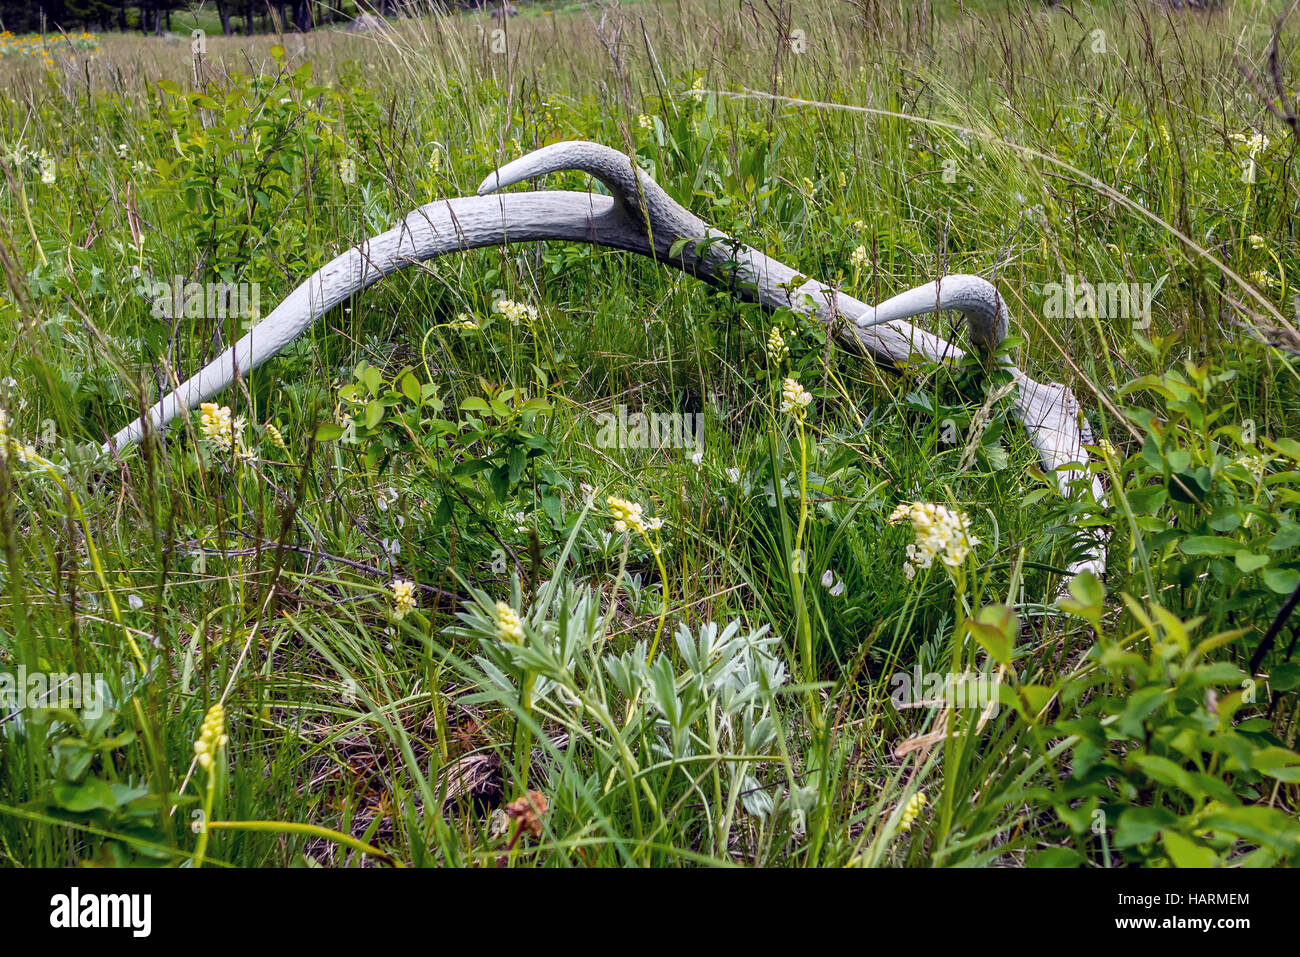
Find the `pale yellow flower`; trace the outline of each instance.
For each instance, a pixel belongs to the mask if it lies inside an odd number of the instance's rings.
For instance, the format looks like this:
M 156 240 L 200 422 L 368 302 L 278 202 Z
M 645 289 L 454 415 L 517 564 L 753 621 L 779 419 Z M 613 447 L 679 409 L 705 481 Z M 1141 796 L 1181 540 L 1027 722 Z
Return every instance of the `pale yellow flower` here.
M 773 326 L 770 332 L 767 343 L 768 358 L 772 365 L 776 366 L 781 364 L 789 355 L 789 349 L 780 328 Z
M 203 439 L 223 451 L 230 449 L 233 443 L 233 422 L 230 408 L 210 402 L 200 404 L 200 426 Z
M 494 310 L 501 314 L 513 324 L 524 322 L 532 323 L 537 321 L 539 315 L 537 309 L 531 305 L 503 298 L 495 303 Z
M 946 567 L 955 568 L 962 565 L 973 547 L 980 543 L 979 539 L 970 534 L 970 520 L 966 515 L 935 503 L 915 502 L 899 505 L 889 517 L 889 525 L 908 519 L 915 533 L 915 543 L 907 546 L 907 560 L 903 570 L 910 580 L 915 568 L 928 569 L 937 556 Z
M 199 765 L 205 770 L 210 770 L 219 751 L 228 741 L 228 736 L 225 732 L 225 712 L 222 704 L 218 701 L 209 708 L 202 724 L 199 737 L 195 742 L 193 748 Z
M 496 636 L 501 640 L 517 643 L 523 640 L 524 636 L 521 619 L 518 613 L 507 603 L 503 601 L 498 601 L 495 608 Z
M 611 495 L 606 499 L 612 516 L 614 529 L 619 532 L 631 530 L 641 534 L 645 534 L 646 526 L 642 517 L 643 508 L 641 504 L 637 503 Z
M 399 621 L 416 608 L 415 585 L 411 580 L 393 580 L 390 587 L 394 604 L 393 617 Z
M 806 416 L 807 410 L 812 400 L 811 394 L 805 390 L 797 380 L 791 377 L 787 377 L 783 380 L 780 410 L 783 414 L 791 414 L 801 422 Z
M 900 823 L 900 829 L 904 831 L 909 830 L 927 803 L 927 797 L 925 791 L 919 791 L 909 799 L 902 812 Z

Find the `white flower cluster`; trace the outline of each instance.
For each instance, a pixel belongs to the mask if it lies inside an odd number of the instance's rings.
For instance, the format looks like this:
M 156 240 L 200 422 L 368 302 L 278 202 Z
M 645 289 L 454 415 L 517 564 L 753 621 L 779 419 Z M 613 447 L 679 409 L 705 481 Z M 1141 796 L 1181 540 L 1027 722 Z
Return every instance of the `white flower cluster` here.
M 796 379 L 788 377 L 783 380 L 782 389 L 782 397 L 780 409 L 783 414 L 791 414 L 797 419 L 801 421 L 805 418 L 808 407 L 812 400 L 812 395 L 802 387 Z
M 928 569 L 936 557 L 947 567 L 954 568 L 961 566 L 973 547 L 980 543 L 979 539 L 970 534 L 970 521 L 967 516 L 940 504 L 914 502 L 899 505 L 889 517 L 889 524 L 895 524 L 905 519 L 910 521 L 916 536 L 915 544 L 907 546 L 908 561 L 904 563 L 904 573 L 908 579 L 913 578 L 917 568 Z
M 789 349 L 780 328 L 774 326 L 771 330 L 767 342 L 767 350 L 770 363 L 774 366 L 779 366 L 789 355 Z
M 245 461 L 252 461 L 255 457 L 247 446 L 245 437 L 246 421 L 244 417 L 233 418 L 229 407 L 210 402 L 200 404 L 200 429 L 202 439 L 210 444 L 218 451 L 227 452 L 233 448 L 238 456 Z
M 502 315 L 512 323 L 517 325 L 522 322 L 533 323 L 537 321 L 539 316 L 538 311 L 534 306 L 507 299 L 501 299 L 494 305 L 494 310 Z

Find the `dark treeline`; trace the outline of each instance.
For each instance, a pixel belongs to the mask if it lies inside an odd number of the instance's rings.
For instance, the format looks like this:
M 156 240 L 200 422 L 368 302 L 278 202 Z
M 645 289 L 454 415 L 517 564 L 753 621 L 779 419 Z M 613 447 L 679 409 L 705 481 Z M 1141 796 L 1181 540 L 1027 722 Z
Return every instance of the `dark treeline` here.
M 172 16 L 175 12 L 199 9 L 216 12 L 224 34 L 249 34 L 283 30 L 309 31 L 317 26 L 350 21 L 360 13 L 371 13 L 386 17 L 431 7 L 485 7 L 499 5 L 499 0 L 207 0 L 202 4 L 187 0 L 10 0 L 0 0 L 0 26 L 15 33 L 66 30 L 117 30 L 161 34 L 171 29 Z

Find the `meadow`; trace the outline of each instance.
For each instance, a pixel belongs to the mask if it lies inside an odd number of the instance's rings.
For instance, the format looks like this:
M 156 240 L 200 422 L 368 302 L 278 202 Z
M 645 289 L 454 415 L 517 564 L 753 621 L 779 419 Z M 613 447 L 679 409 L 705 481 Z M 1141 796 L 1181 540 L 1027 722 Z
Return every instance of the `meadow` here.
M 5 38 L 0 77 L 0 680 L 0 862 L 7 866 L 293 866 L 1272 867 L 1300 861 L 1299 665 L 1291 613 L 1300 598 L 1300 335 L 1297 331 L 1296 16 L 1290 2 L 1240 2 L 1214 13 L 1149 3 L 666 1 L 527 6 L 510 20 L 431 11 L 375 31 L 220 37 Z M 1013 317 L 1003 354 L 1037 379 L 1073 389 L 1093 440 L 1067 489 L 1041 469 L 999 376 L 974 363 L 874 362 L 793 308 L 771 312 L 642 257 L 571 243 L 510 244 L 412 265 L 358 294 L 246 381 L 136 446 L 106 454 L 101 443 L 254 325 L 316 269 L 426 203 L 473 194 L 486 175 L 533 149 L 576 138 L 614 146 L 703 221 L 870 304 L 951 272 L 993 280 Z M 239 314 L 219 315 L 188 284 L 239 292 Z M 967 341 L 960 314 L 912 320 L 955 344 Z M 588 175 L 564 171 L 533 188 L 601 190 Z M 1067 574 L 1103 536 L 1106 574 Z

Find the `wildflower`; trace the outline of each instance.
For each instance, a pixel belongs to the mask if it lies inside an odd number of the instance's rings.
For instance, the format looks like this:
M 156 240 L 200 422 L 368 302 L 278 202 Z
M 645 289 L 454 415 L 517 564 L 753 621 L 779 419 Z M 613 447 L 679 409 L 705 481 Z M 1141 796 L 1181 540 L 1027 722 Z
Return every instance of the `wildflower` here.
M 771 330 L 767 342 L 767 352 L 770 363 L 776 367 L 789 357 L 789 349 L 780 328 L 774 326 Z
M 268 423 L 264 427 L 265 436 L 269 442 L 276 448 L 286 452 L 288 451 L 286 443 L 280 430 L 274 424 Z
M 119 159 L 126 159 L 129 153 L 129 148 L 127 144 L 123 143 L 117 145 L 116 149 L 117 155 Z
M 701 466 L 703 458 L 703 450 L 698 450 L 691 454 L 691 461 L 697 468 Z
M 642 516 L 643 508 L 641 504 L 633 502 L 614 496 L 608 496 L 607 502 L 614 520 L 613 524 L 616 531 L 624 532 L 630 529 L 644 535 L 646 529 Z
M 377 491 L 376 500 L 376 505 L 379 511 L 387 511 L 391 504 L 395 503 L 399 497 L 398 491 L 392 487 L 385 487 Z
M 842 580 L 837 582 L 834 586 L 829 589 L 829 594 L 833 597 L 838 597 L 844 593 L 845 589 L 845 585 Z
M 132 593 L 128 597 L 128 604 L 131 609 L 136 610 L 142 609 L 144 605 L 143 599 L 137 594 Z
M 641 129 L 648 131 L 653 131 L 654 125 L 652 117 L 647 114 L 640 114 L 638 117 L 638 124 Z
M 1270 141 L 1268 137 L 1259 133 L 1248 134 L 1244 133 L 1235 133 L 1231 135 L 1231 139 L 1244 145 L 1252 156 L 1265 149 L 1270 145 Z
M 414 583 L 409 580 L 393 580 L 390 585 L 394 606 L 393 617 L 399 621 L 416 608 L 415 589 Z
M 37 453 L 33 446 L 21 442 L 11 436 L 9 430 L 9 416 L 4 410 L 0 408 L 0 459 L 6 458 L 11 453 L 22 463 L 35 462 L 49 467 L 50 463 Z
M 835 578 L 833 570 L 828 568 L 824 573 L 821 579 L 822 586 L 829 589 L 834 584 Z
M 435 146 L 431 151 L 428 163 L 429 168 L 432 173 L 436 174 L 440 171 L 442 164 L 442 150 Z
M 579 488 L 584 498 L 584 501 L 589 504 L 594 500 L 595 494 L 595 488 L 587 482 L 579 482 Z
M 939 504 L 915 502 L 899 505 L 888 519 L 889 524 L 896 524 L 907 518 L 911 523 L 916 537 L 915 543 L 907 547 L 907 561 L 903 570 L 910 581 L 915 570 L 909 571 L 909 565 L 928 570 L 937 556 L 950 569 L 962 565 L 970 550 L 981 542 L 969 533 L 969 517 Z
M 357 180 L 356 161 L 350 157 L 345 157 L 339 161 L 338 168 L 341 182 L 347 185 L 355 184 Z
M 1272 457 L 1260 454 L 1248 454 L 1240 457 L 1236 460 L 1236 464 L 1241 465 L 1250 472 L 1255 482 L 1259 484 L 1267 473 Z
M 532 323 L 538 320 L 538 311 L 534 306 L 507 299 L 497 300 L 493 310 L 501 314 L 513 324 L 524 322 Z
M 812 180 L 807 177 L 803 177 L 803 191 L 810 200 L 815 196 L 816 191 L 816 187 Z
M 497 601 L 495 608 L 496 635 L 499 639 L 517 643 L 523 640 L 524 636 L 520 616 L 510 605 L 503 601 Z
M 927 803 L 926 792 L 920 791 L 910 797 L 902 812 L 900 824 L 901 830 L 905 831 L 909 830 Z
M 805 418 L 807 409 L 812 400 L 811 394 L 804 389 L 797 380 L 791 377 L 786 377 L 783 382 L 780 412 L 787 414 L 792 414 L 797 420 L 801 421 Z
M 869 260 L 868 254 L 864 245 L 858 245 L 851 254 L 850 261 L 851 265 L 856 269 L 865 267 Z
M 691 89 L 692 97 L 697 104 L 704 101 L 704 78 L 701 76 L 696 78 L 692 85 Z
M 733 484 L 738 484 L 740 479 L 740 470 L 735 467 L 730 467 L 725 470 L 726 479 Z
M 1256 179 L 1256 158 L 1258 154 L 1269 146 L 1270 141 L 1267 136 L 1257 133 L 1249 135 L 1242 133 L 1234 133 L 1230 138 L 1245 145 L 1248 153 L 1248 160 L 1243 165 L 1242 181 L 1248 183 L 1254 183 Z
M 647 531 L 656 531 L 661 530 L 664 524 L 662 518 L 656 517 L 645 521 L 645 527 Z
M 51 185 L 55 183 L 57 178 L 55 161 L 53 157 L 46 155 L 43 152 L 40 158 L 40 174 L 41 182 L 46 185 Z
M 530 514 L 522 510 L 518 511 L 508 512 L 506 516 L 513 525 L 516 533 L 522 534 L 528 532 L 530 527 Z
M 247 420 L 243 416 L 234 419 L 231 427 L 235 448 L 236 455 L 242 460 L 248 462 L 253 462 L 256 458 L 252 450 L 247 447 L 245 436 Z
M 200 730 L 200 735 L 193 745 L 198 764 L 206 770 L 210 770 L 214 759 L 218 752 L 228 742 L 228 736 L 225 732 L 225 715 L 223 705 L 218 701 L 210 707 L 206 714 Z
M 1255 270 L 1251 272 L 1249 277 L 1254 284 L 1267 288 L 1274 285 L 1274 280 L 1270 273 L 1264 270 Z
M 233 422 L 230 408 L 210 402 L 200 404 L 200 426 L 203 439 L 223 451 L 229 450 L 233 443 Z
M 1118 450 L 1108 439 L 1102 438 L 1096 443 L 1096 447 L 1105 459 L 1110 460 L 1119 458 Z
M 1266 242 L 1263 237 L 1257 234 L 1251 234 L 1248 238 L 1249 245 L 1254 249 L 1259 250 L 1265 248 Z
M 462 331 L 470 331 L 479 329 L 478 324 L 469 313 L 462 312 L 457 315 L 455 322 L 451 323 L 451 328 Z
M 533 790 L 528 792 L 527 797 L 522 797 L 506 805 L 505 813 L 508 818 L 519 822 L 521 831 L 527 829 L 536 837 L 541 837 L 543 832 L 542 817 L 546 812 L 548 807 L 548 800 L 545 795 L 537 791 Z

